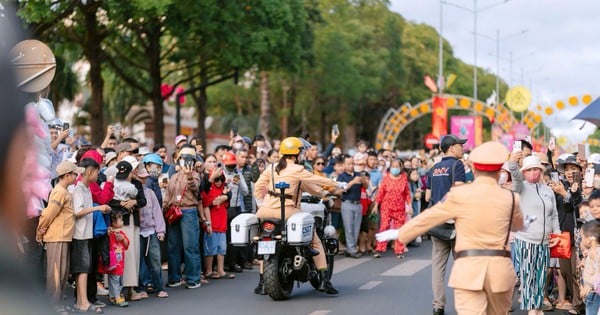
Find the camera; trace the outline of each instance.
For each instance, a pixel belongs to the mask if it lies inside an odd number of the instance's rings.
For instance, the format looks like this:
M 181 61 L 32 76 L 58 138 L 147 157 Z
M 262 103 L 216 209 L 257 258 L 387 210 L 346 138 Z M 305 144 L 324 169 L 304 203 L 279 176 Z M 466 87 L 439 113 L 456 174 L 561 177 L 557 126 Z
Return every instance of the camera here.
M 223 166 L 224 165 L 220 162 L 219 162 L 216 164 L 217 168 L 222 168 Z

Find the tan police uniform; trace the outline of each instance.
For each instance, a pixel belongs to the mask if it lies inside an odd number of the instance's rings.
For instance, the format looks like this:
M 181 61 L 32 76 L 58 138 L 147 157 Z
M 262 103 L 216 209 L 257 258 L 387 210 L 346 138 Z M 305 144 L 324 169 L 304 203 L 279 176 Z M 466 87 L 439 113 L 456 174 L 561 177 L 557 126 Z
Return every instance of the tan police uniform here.
M 514 232 L 523 228 L 523 215 L 520 208 L 518 195 L 515 193 L 513 203 L 511 191 L 501 188 L 493 177 L 485 176 L 476 176 L 473 183 L 454 187 L 450 190 L 445 199 L 426 211 L 420 214 L 399 229 L 398 240 L 406 244 L 433 227 L 451 219 L 455 220 L 456 236 L 455 249 L 457 253 L 449 281 L 449 286 L 455 289 L 455 304 L 458 314 L 506 314 L 510 308 L 513 290 L 516 282 L 515 272 L 511 261 L 510 248 L 506 242 L 512 210 L 512 222 L 510 229 Z M 487 142 L 473 150 L 470 156 L 476 170 L 498 173 L 509 152 L 499 142 Z
M 279 195 L 280 190 L 275 188 L 275 184 L 282 182 L 288 183 L 291 187 L 286 189 L 285 212 L 286 220 L 292 215 L 300 211 L 301 192 L 307 192 L 313 195 L 322 196 L 326 191 L 321 187 L 328 187 L 337 185 L 332 180 L 316 175 L 308 171 L 301 165 L 288 163 L 287 167 L 277 174 L 275 165 L 269 165 L 256 182 L 254 194 L 256 199 L 262 201 L 256 214 L 260 219 L 273 218 L 280 218 L 281 214 L 280 210 L 281 204 Z M 320 240 L 315 232 L 313 236 L 312 248 L 319 251 L 319 255 L 314 257 L 315 264 L 318 269 L 322 269 L 327 267 L 323 248 Z

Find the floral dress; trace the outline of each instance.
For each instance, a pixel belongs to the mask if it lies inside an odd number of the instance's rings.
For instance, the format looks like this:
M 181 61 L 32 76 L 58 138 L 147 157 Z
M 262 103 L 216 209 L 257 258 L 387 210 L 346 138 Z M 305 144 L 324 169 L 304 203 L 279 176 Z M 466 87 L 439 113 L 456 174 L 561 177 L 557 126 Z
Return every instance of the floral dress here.
M 406 222 L 406 203 L 411 200 L 411 196 L 406 173 L 402 173 L 398 177 L 394 177 L 387 173 L 381 183 L 376 197 L 376 201 L 379 205 L 380 217 L 380 232 L 392 228 L 398 229 Z M 394 246 L 394 252 L 398 255 L 405 253 L 405 245 L 396 240 Z M 387 248 L 387 242 L 377 242 L 376 251 L 381 252 L 385 252 Z

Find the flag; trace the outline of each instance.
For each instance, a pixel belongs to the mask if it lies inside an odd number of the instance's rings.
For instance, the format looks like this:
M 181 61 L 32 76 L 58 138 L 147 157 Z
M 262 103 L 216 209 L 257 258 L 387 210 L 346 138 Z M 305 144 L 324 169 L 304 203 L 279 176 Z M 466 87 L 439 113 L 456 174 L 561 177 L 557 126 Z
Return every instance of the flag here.
M 448 77 L 446 84 L 446 89 L 450 88 L 450 87 L 453 83 L 457 77 L 455 74 L 450 74 Z
M 424 83 L 433 93 L 437 93 L 438 89 L 435 82 L 430 76 L 426 75 L 424 77 Z
M 441 136 L 447 134 L 447 110 L 446 99 L 442 97 L 434 96 L 432 104 L 432 134 L 439 139 L 441 139 Z

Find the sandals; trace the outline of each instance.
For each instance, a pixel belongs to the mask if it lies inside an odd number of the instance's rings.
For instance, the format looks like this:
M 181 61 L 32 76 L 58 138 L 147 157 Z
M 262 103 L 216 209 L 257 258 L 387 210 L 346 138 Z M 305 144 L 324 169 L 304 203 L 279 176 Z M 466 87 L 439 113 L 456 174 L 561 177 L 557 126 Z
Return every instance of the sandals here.
M 559 310 L 568 311 L 573 310 L 573 305 L 569 302 L 565 302 L 561 304 L 556 303 L 555 308 Z
M 217 274 L 219 273 L 214 272 L 210 274 L 209 278 L 212 279 L 234 279 L 235 277 L 235 275 L 230 273 L 226 273 L 222 275 Z
M 168 293 L 165 291 L 159 291 L 156 296 L 159 298 L 168 298 Z
M 84 314 L 87 313 L 102 314 L 104 313 L 102 309 L 91 304 L 90 304 L 87 309 L 83 310 L 76 307 L 78 306 L 74 305 L 73 310 L 74 313 L 80 313 Z

